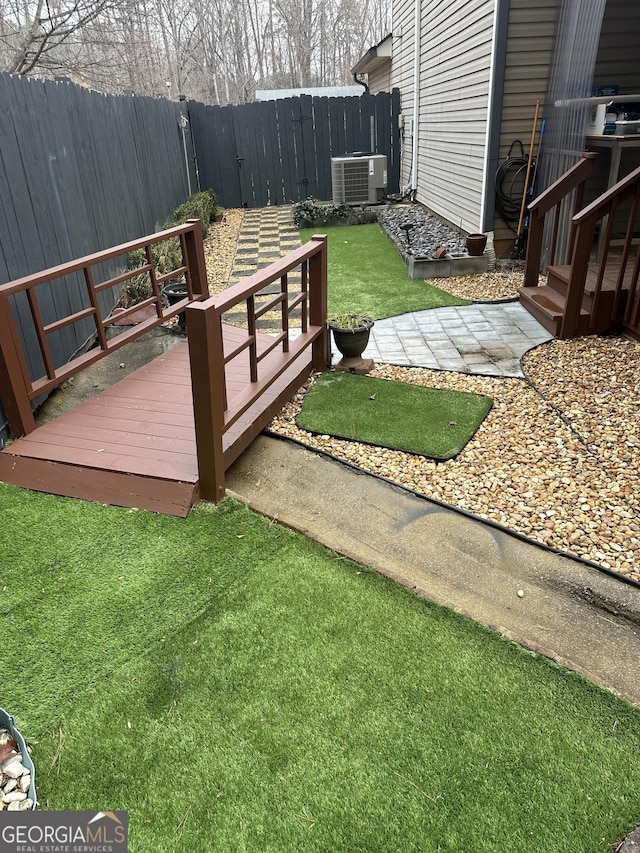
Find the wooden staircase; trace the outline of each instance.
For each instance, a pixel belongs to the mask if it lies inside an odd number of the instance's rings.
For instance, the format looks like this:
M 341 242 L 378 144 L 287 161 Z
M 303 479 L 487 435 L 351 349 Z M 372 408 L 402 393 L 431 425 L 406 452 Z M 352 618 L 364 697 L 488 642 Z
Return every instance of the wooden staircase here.
M 634 337 L 640 337 L 640 290 L 638 283 L 640 268 L 640 247 L 631 247 L 640 203 L 640 168 L 633 172 L 589 205 L 583 208 L 584 183 L 591 173 L 597 155 L 585 154 L 584 158 L 530 204 L 530 226 L 524 282 L 519 291 L 520 302 L 554 336 L 565 339 L 590 334 L 599 334 L 618 326 Z M 572 203 L 574 208 L 566 248 L 567 263 L 556 263 L 556 257 L 562 206 Z M 630 200 L 624 244 L 620 251 L 611 250 L 613 222 L 619 205 Z M 550 261 L 547 271 L 547 285 L 539 285 L 539 273 L 546 215 L 554 211 L 553 227 L 550 231 Z M 594 239 L 600 222 L 600 257 L 595 257 Z
M 591 262 L 588 267 L 582 300 L 579 311 L 574 336 L 603 333 L 622 322 L 631 286 L 631 271 L 627 271 L 620 295 L 618 306 L 615 306 L 619 268 L 613 265 L 606 268 L 601 286 L 598 291 L 598 278 L 599 268 L 597 263 Z M 522 287 L 518 290 L 521 303 L 552 335 L 560 337 L 570 284 L 572 268 L 570 264 L 549 266 L 547 272 L 547 284 L 535 287 Z

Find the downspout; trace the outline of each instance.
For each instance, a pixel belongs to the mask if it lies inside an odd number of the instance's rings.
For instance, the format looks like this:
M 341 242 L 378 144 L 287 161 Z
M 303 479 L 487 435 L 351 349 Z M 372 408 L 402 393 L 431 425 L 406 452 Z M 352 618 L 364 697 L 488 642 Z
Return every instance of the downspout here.
M 353 76 L 354 82 L 359 85 L 363 86 L 365 92 L 369 92 L 369 87 L 367 83 L 362 80 L 358 79 L 358 74 L 354 72 Z
M 413 81 L 414 91 L 413 114 L 412 153 L 411 173 L 409 183 L 409 190 L 415 195 L 417 188 L 418 148 L 419 109 L 420 99 L 420 62 L 421 40 L 421 0 L 414 0 L 414 70 Z
M 492 38 L 488 104 L 482 186 L 480 232 L 494 231 L 495 206 L 495 175 L 498 168 L 505 70 L 509 12 L 509 0 L 495 0 L 494 9 L 494 21 Z

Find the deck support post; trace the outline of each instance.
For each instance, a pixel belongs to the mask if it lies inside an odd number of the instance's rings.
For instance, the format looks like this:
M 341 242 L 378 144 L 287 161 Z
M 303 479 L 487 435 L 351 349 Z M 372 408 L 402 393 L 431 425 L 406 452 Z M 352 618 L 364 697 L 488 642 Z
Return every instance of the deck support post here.
M 225 496 L 225 469 L 223 449 L 225 381 L 222 330 L 220 316 L 217 312 L 209 310 L 200 302 L 195 302 L 186 307 L 187 331 L 188 337 L 195 426 L 197 458 L 200 486 L 200 498 L 217 504 Z
M 309 321 L 312 326 L 322 327 L 325 331 L 312 343 L 312 367 L 314 371 L 326 371 L 330 365 L 330 341 L 327 323 L 327 235 L 317 234 L 312 236 L 312 241 L 322 244 L 322 251 L 309 258 L 309 291 L 310 295 L 309 314 Z
M 12 438 L 18 438 L 35 430 L 35 421 L 25 380 L 27 369 L 8 298 L 0 298 L 0 394 L 7 418 Z

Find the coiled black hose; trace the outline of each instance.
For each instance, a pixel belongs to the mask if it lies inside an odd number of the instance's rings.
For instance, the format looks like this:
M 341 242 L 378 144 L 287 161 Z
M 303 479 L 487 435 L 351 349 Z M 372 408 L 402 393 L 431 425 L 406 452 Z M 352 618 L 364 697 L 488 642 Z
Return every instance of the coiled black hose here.
M 506 160 L 498 167 L 495 177 L 495 202 L 497 211 L 513 233 L 517 235 L 517 230 L 510 224 L 519 221 L 522 202 L 523 188 L 528 162 L 528 158 L 524 156 L 523 143 L 519 140 L 515 140 L 511 145 Z M 519 145 L 521 156 L 512 156 L 514 145 Z M 532 162 L 532 175 L 534 172 L 535 162 Z M 513 190 L 517 185 L 517 193 Z

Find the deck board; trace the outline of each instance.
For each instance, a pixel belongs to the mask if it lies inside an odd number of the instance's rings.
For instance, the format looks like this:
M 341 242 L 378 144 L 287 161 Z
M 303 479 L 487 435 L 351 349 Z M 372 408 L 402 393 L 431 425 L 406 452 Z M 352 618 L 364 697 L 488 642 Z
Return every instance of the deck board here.
M 198 472 L 188 344 L 185 340 L 71 411 L 39 427 L 33 432 L 15 441 L 0 452 L 0 480 L 19 486 L 73 497 L 185 516 L 199 497 Z M 310 356 L 308 352 L 300 356 L 224 436 L 225 466 L 229 466 L 299 386 L 310 371 Z M 245 351 L 234 357 L 226 367 L 228 402 L 246 393 L 249 383 L 248 357 Z M 224 326 L 225 351 L 246 339 L 246 330 Z M 277 348 L 264 359 L 265 368 L 282 357 L 281 349 Z M 258 351 L 263 353 L 272 341 L 267 335 L 258 335 Z

